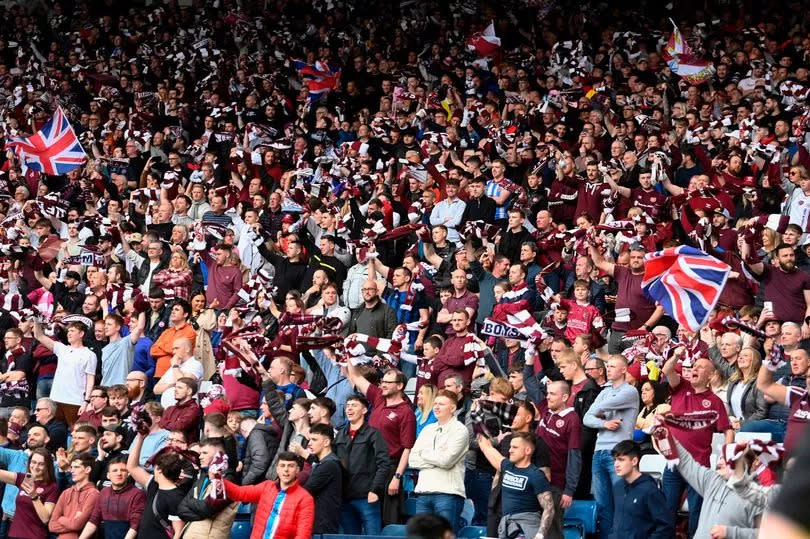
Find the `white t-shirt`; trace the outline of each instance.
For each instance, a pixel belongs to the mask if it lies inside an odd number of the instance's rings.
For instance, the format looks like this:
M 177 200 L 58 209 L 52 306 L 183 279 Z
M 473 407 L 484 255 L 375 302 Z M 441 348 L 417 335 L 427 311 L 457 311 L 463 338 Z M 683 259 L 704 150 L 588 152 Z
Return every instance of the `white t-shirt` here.
M 86 347 L 75 348 L 55 341 L 53 352 L 57 357 L 57 366 L 50 395 L 51 399 L 58 403 L 82 406 L 86 387 L 86 375 L 95 375 L 97 359 L 95 353 Z
M 192 356 L 180 365 L 180 369 L 186 374 L 190 374 L 198 381 L 202 379 L 204 371 L 202 364 Z M 165 409 L 176 404 L 174 388 L 170 387 L 163 392 L 161 396 L 160 403 Z M 166 381 L 175 382 L 175 374 L 178 374 L 177 369 L 170 368 L 161 379 Z

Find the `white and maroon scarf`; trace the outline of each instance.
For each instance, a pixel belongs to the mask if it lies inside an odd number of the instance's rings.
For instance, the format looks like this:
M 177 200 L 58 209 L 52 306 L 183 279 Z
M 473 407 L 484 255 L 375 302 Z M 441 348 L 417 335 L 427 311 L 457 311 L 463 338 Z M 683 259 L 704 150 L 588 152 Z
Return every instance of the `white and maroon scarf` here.
M 739 459 L 745 455 L 747 448 L 752 456 L 759 459 L 759 465 L 757 469 L 752 472 L 758 475 L 768 467 L 772 465 L 776 465 L 780 463 L 784 454 L 784 449 L 783 444 L 772 441 L 767 441 L 755 439 L 745 443 L 737 443 L 725 444 L 722 449 L 722 454 L 728 466 L 733 468 Z
M 210 464 L 209 465 L 209 472 L 211 472 L 214 477 L 212 480 L 212 487 L 209 494 L 209 499 L 214 500 L 225 500 L 225 489 L 223 477 L 228 468 L 228 456 L 222 451 L 217 451 L 213 456 Z
M 668 461 L 668 465 L 674 465 L 678 463 L 678 455 L 673 436 L 667 427 L 671 426 L 686 430 L 699 430 L 715 424 L 719 418 L 719 413 L 714 410 L 700 410 L 702 411 L 689 412 L 679 416 L 671 415 L 661 417 L 656 417 L 654 426 L 652 432 L 652 437 L 656 443 L 658 452 L 664 456 Z

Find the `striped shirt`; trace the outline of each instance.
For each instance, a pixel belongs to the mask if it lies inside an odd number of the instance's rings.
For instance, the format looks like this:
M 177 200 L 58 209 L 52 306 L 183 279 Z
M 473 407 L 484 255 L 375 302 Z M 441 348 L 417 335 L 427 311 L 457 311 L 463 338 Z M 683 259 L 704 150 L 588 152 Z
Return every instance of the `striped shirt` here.
M 503 191 L 502 187 L 497 182 L 489 180 L 486 187 L 485 195 L 493 199 L 493 200 L 502 195 Z M 507 212 L 511 202 L 510 198 L 509 197 L 504 205 L 496 205 L 495 220 L 505 219 L 508 217 Z

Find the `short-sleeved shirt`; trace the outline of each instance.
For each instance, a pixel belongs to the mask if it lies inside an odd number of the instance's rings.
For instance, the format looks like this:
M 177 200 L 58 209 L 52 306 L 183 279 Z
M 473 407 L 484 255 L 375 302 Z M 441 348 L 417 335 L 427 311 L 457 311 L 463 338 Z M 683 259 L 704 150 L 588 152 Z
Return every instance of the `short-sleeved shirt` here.
M 25 473 L 17 473 L 15 484 L 19 489 L 16 499 L 16 510 L 8 533 L 9 537 L 26 538 L 48 538 L 48 526 L 41 521 L 35 510 L 31 498 L 20 487 L 25 477 Z M 35 481 L 35 487 L 43 489 L 41 496 L 43 503 L 56 504 L 59 496 L 59 491 L 56 483 L 47 484 L 43 482 Z
M 641 285 L 643 278 L 643 274 L 634 274 L 627 268 L 616 265 L 614 269 L 614 278 L 618 285 L 616 304 L 617 317 L 611 328 L 620 331 L 625 331 L 638 328 L 650 318 L 656 306 L 643 295 Z M 622 320 L 619 314 L 621 309 L 628 309 L 632 316 L 629 320 Z
M 537 496 L 550 490 L 550 485 L 542 471 L 533 464 L 525 468 L 519 468 L 507 459 L 504 459 L 501 464 L 502 510 L 502 515 L 511 515 L 528 512 L 538 512 L 540 508 Z
M 127 375 L 131 370 L 134 358 L 135 348 L 129 336 L 124 336 L 116 341 L 111 342 L 103 347 L 102 352 L 102 380 L 100 385 L 104 387 L 109 387 L 120 384 L 125 384 Z
M 569 450 L 580 448 L 581 422 L 573 407 L 569 407 L 557 412 L 547 410 L 541 417 L 536 430 L 538 438 L 543 440 L 549 449 L 551 476 L 551 484 L 561 489 L 565 488 L 567 460 Z
M 137 539 L 154 539 L 167 537 L 168 526 L 162 526 L 161 521 L 171 526 L 172 522 L 181 520 L 176 511 L 184 497 L 183 489 L 178 488 L 163 490 L 159 489 L 156 481 L 151 480 L 146 489 L 146 503 L 139 527 Z
M 803 292 L 810 289 L 810 274 L 801 270 L 797 270 L 787 273 L 777 268 L 765 265 L 761 280 L 764 290 L 765 300 L 773 302 L 773 308 L 776 319 L 795 322 L 801 324 L 805 318 L 806 304 Z
M 669 427 L 673 436 L 694 458 L 700 464 L 706 467 L 710 467 L 710 458 L 712 450 L 711 444 L 714 432 L 724 432 L 731 427 L 725 406 L 721 399 L 710 390 L 701 393 L 697 393 L 690 382 L 682 378 L 679 384 L 671 392 L 671 412 L 677 416 L 690 412 L 713 410 L 718 411 L 719 419 L 714 425 L 694 430 L 686 430 L 673 426 Z
M 55 341 L 53 351 L 57 358 L 57 366 L 50 395 L 51 399 L 58 403 L 82 406 L 86 385 L 86 375 L 95 375 L 97 359 L 95 353 L 85 346 L 76 348 Z
M 379 387 L 372 384 L 365 393 L 372 408 L 369 418 L 369 425 L 380 431 L 388 446 L 389 456 L 393 459 L 399 459 L 404 449 L 409 449 L 413 447 L 416 436 L 416 420 L 412 407 L 408 402 L 404 401 L 392 406 L 388 406 Z
M 788 417 L 786 434 L 784 442 L 785 451 L 789 452 L 796 448 L 804 433 L 807 425 L 810 420 L 810 396 L 805 388 L 790 386 L 787 389 L 785 405 L 790 407 L 790 413 Z

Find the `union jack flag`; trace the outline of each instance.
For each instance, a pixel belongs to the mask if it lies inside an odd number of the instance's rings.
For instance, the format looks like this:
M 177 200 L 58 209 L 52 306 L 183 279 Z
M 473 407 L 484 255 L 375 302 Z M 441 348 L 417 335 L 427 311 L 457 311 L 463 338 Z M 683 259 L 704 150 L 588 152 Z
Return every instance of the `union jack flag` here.
M 28 138 L 9 137 L 4 148 L 13 148 L 18 157 L 31 168 L 45 174 L 54 175 L 65 174 L 80 166 L 87 160 L 87 156 L 76 136 L 63 110 L 59 106 L 50 121 L 44 125 L 40 131 Z
M 706 323 L 711 312 L 718 300 L 728 278 L 731 267 L 698 249 L 687 246 L 680 246 L 645 255 L 645 272 L 642 284 L 643 293 L 651 300 L 659 303 L 674 320 L 691 331 L 696 333 Z
M 337 86 L 341 73 L 340 69 L 319 61 L 314 64 L 308 64 L 299 60 L 294 60 L 295 69 L 300 73 L 309 90 L 308 101 L 313 102 L 319 101 L 323 95 Z

